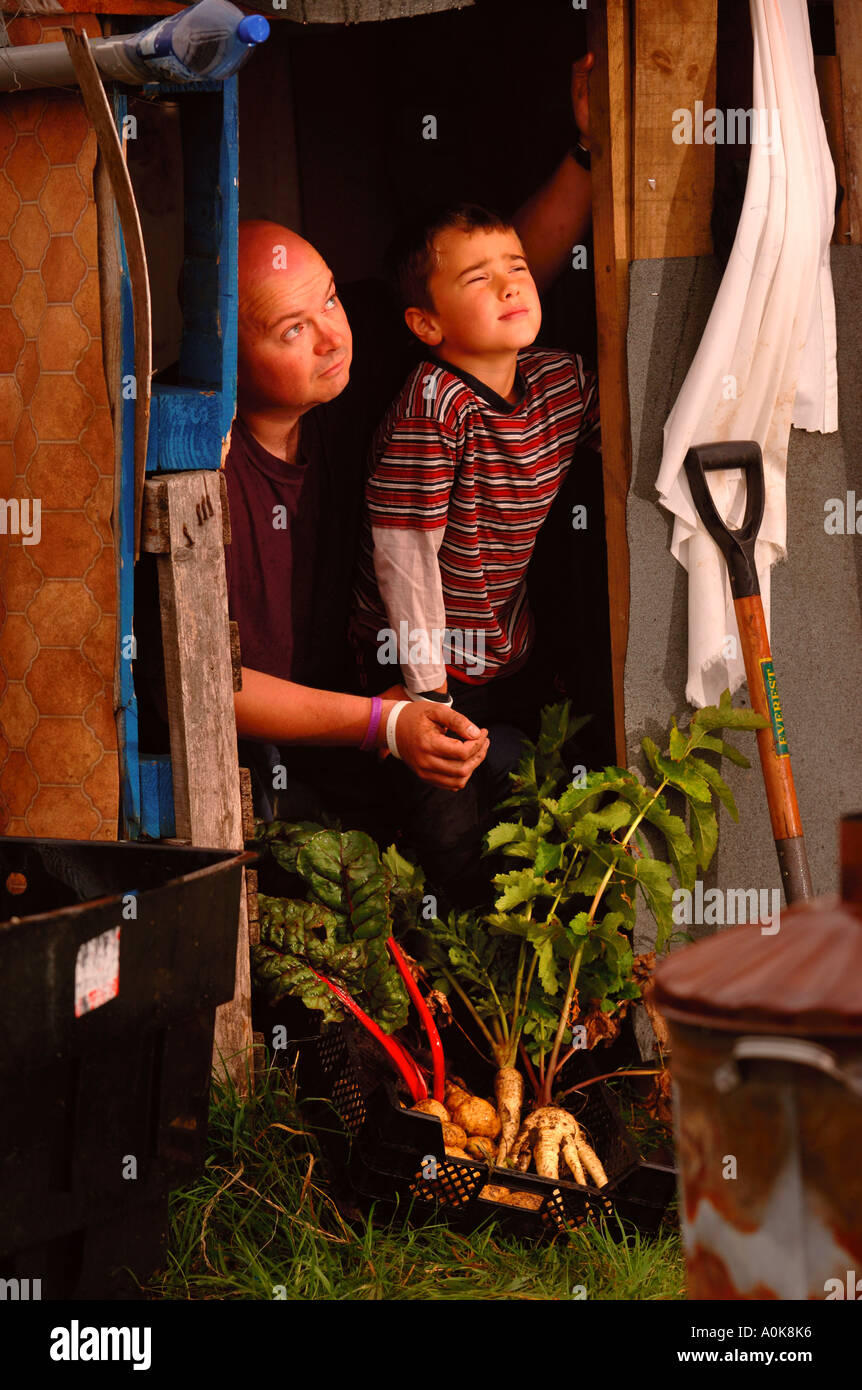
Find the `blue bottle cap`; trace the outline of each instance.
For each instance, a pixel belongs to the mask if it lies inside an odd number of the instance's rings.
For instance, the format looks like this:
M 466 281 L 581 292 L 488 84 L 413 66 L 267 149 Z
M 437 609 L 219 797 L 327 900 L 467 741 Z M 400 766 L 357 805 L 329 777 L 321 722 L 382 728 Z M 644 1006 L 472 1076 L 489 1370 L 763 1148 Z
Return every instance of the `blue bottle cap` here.
M 236 34 L 239 40 L 247 44 L 255 44 L 263 42 L 269 37 L 270 29 L 269 22 L 262 14 L 244 15 L 237 27 Z

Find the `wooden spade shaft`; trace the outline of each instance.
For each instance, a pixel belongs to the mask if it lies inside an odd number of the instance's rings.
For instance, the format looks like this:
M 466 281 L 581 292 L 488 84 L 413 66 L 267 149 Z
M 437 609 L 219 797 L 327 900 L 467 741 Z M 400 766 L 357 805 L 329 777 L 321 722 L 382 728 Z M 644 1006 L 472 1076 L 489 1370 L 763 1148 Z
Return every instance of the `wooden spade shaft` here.
M 788 743 L 772 660 L 761 596 L 757 594 L 735 599 L 734 604 L 752 708 L 770 721 L 768 726 L 757 730 L 757 740 L 771 822 L 786 900 L 790 903 L 813 895 L 792 771 Z

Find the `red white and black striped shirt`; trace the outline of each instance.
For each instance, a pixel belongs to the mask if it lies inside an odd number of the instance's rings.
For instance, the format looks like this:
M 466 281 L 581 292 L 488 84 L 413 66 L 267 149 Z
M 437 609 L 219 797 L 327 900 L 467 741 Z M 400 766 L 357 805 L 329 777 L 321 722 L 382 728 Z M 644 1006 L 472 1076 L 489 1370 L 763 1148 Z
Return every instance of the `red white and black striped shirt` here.
M 426 360 L 415 369 L 374 435 L 354 595 L 353 631 L 360 640 L 377 644 L 382 629 L 403 633 L 440 624 L 463 636 L 435 657 L 412 659 L 402 642 L 400 663 L 408 689 L 416 691 L 442 684 L 443 672 L 476 685 L 516 670 L 527 660 L 533 639 L 533 621 L 526 596 L 526 574 L 536 538 L 571 463 L 574 447 L 599 432 L 598 395 L 595 374 L 585 369 L 580 356 L 530 348 L 518 353 L 519 400 L 512 405 L 480 381 L 443 362 Z M 459 660 L 458 643 L 483 651 L 483 662 Z

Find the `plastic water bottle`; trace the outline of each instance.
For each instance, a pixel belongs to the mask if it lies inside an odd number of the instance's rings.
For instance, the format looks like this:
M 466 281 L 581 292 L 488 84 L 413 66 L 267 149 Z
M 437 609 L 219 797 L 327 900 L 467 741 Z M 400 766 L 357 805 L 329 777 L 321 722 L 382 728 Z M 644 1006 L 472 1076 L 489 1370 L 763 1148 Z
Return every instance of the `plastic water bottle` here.
M 172 82 L 193 79 L 222 79 L 237 71 L 250 55 L 254 46 L 266 40 L 271 29 L 264 15 L 245 15 L 227 0 L 200 0 L 197 4 L 178 14 L 167 17 L 142 33 L 129 37 L 127 44 L 131 60 L 145 63 L 147 71 L 160 80 Z

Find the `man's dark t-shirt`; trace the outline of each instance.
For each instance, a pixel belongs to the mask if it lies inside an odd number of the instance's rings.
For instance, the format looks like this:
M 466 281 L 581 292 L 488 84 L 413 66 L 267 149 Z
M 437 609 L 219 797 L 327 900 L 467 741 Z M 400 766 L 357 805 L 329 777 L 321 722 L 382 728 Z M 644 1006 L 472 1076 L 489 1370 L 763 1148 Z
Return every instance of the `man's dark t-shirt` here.
M 383 282 L 362 282 L 339 291 L 353 335 L 353 356 L 349 382 L 339 396 L 302 416 L 297 462 L 291 465 L 271 454 L 250 433 L 239 416 L 235 421 L 225 466 L 232 542 L 225 550 L 230 617 L 238 623 L 243 666 L 320 689 L 345 690 L 354 686 L 347 632 L 369 442 L 374 429 L 415 362 L 416 349 Z M 274 752 L 257 743 L 240 742 L 240 763 L 259 772 Z M 297 764 L 307 760 L 295 749 Z
M 231 615 L 241 618 L 241 652 L 244 666 L 305 684 L 312 675 L 311 648 L 313 578 L 321 521 L 321 449 L 311 447 L 310 435 L 318 431 L 311 412 L 294 465 L 278 460 L 252 436 L 240 416 L 234 420 L 226 471 L 232 540 L 225 552 Z

